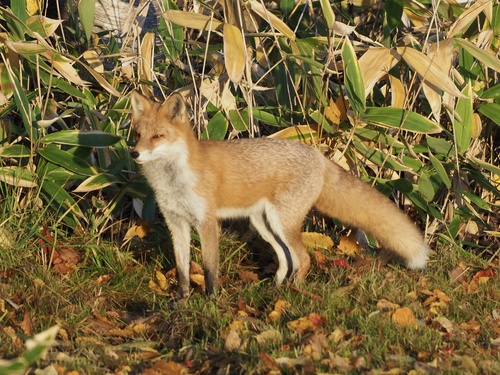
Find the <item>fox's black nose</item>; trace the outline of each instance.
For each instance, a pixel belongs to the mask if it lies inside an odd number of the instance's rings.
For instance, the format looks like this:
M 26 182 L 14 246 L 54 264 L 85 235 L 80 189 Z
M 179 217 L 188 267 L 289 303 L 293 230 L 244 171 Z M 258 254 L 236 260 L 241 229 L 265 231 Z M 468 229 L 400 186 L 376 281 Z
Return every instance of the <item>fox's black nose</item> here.
M 139 152 L 138 152 L 134 150 L 133 149 L 130 153 L 131 157 L 135 159 L 140 156 Z

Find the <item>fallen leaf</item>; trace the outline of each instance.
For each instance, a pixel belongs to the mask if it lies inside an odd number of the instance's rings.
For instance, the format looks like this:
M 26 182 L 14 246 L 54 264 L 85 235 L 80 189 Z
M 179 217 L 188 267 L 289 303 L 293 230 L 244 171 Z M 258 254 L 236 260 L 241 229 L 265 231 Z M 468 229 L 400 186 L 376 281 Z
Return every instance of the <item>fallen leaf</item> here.
M 168 284 L 166 276 L 159 270 L 156 270 L 155 274 L 158 285 L 163 291 L 166 291 L 168 288 Z
M 402 327 L 415 327 L 417 326 L 417 322 L 412 310 L 407 307 L 402 307 L 404 308 L 400 308 L 396 309 L 392 315 L 392 320 L 397 326 Z
M 288 322 L 287 325 L 289 328 L 301 334 L 305 332 L 313 329 L 316 327 L 321 326 L 325 323 L 326 319 L 315 313 L 312 313 L 305 317 L 302 317 L 293 321 Z
M 23 306 L 24 308 L 24 317 L 22 322 L 18 324 L 17 325 L 22 329 L 25 334 L 29 336 L 33 335 L 32 322 L 31 324 L 30 312 L 27 306 Z
M 334 244 L 332 239 L 328 236 L 321 233 L 309 232 L 302 232 L 302 239 L 303 243 L 306 247 L 313 248 L 320 248 L 328 250 L 332 248 Z
M 270 342 L 278 342 L 282 340 L 282 337 L 281 332 L 275 329 L 270 329 L 260 333 L 255 336 L 257 343 L 262 344 Z
M 276 321 L 281 318 L 282 314 L 285 310 L 291 306 L 290 302 L 283 300 L 279 300 L 275 303 L 274 310 L 269 314 L 268 315 L 268 319 L 272 322 Z
M 440 316 L 434 320 L 434 325 L 436 325 L 437 324 L 439 329 L 449 334 L 449 333 L 453 332 L 454 327 L 455 325 L 447 318 L 443 316 Z
M 481 325 L 476 319 L 474 315 L 469 321 L 460 323 L 459 326 L 461 328 L 468 332 L 477 333 L 481 330 Z
M 391 302 L 386 299 L 381 299 L 377 302 L 376 309 L 382 312 L 385 312 L 395 310 L 401 307 L 397 304 Z
M 339 243 L 337 247 L 339 251 L 343 254 L 350 255 L 348 256 L 353 256 L 360 253 L 362 249 L 360 244 L 356 240 L 355 236 L 351 235 L 349 236 L 341 236 Z
M 239 270 L 238 273 L 240 279 L 246 284 L 259 281 L 259 279 L 258 274 L 257 274 L 254 272 L 242 270 Z
M 346 373 L 352 371 L 353 367 L 350 362 L 348 358 L 339 356 L 338 354 L 331 352 L 329 354 L 329 362 L 330 366 L 332 369 L 336 369 L 340 372 L 342 373 Z
M 233 351 L 239 349 L 242 343 L 242 341 L 239 334 L 237 330 L 233 329 L 231 329 L 226 337 L 224 346 L 227 351 Z
M 190 274 L 195 274 L 204 275 L 204 271 L 202 266 L 197 263 L 193 261 L 191 261 L 190 264 Z
M 173 375 L 183 375 L 189 373 L 188 368 L 181 364 L 176 362 L 170 361 L 166 362 L 162 361 L 155 361 L 152 366 L 148 368 L 141 373 L 144 375 L 160 375 L 164 374 Z
M 281 369 L 279 365 L 274 358 L 273 358 L 264 352 L 263 351 L 259 351 L 259 357 L 263 363 L 265 368 L 268 370 L 275 371 L 280 371 Z

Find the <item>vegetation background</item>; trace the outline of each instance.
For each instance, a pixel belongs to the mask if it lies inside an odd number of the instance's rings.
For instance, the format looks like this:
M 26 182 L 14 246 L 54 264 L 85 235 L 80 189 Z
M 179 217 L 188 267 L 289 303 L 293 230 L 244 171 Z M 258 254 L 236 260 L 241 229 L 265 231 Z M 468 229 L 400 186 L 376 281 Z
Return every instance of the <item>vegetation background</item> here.
M 500 156 L 500 4 L 492 0 L 464 2 L 423 0 L 347 1 L 266 0 L 177 2 L 169 0 L 138 1 L 133 4 L 113 0 L 47 1 L 14 0 L 0 8 L 0 290 L 0 374 L 44 369 L 42 373 L 399 373 L 498 373 L 500 369 L 499 250 Z M 224 292 L 217 300 L 204 297 L 197 238 L 193 233 L 194 258 L 191 282 L 199 288 L 187 302 L 172 299 L 175 280 L 168 236 L 157 214 L 153 196 L 127 153 L 132 143 L 128 118 L 128 94 L 133 90 L 164 98 L 175 89 L 187 99 L 196 130 L 204 140 L 264 136 L 296 139 L 320 148 L 327 156 L 389 196 L 421 226 L 433 250 L 428 270 L 414 273 L 396 266 L 384 266 L 362 251 L 342 225 L 325 220 L 313 212 L 306 223 L 304 238 L 314 256 L 313 272 L 304 286 L 275 289 L 267 278 L 273 273 L 273 254 L 252 254 L 267 247 L 232 225 L 227 228 L 221 256 Z

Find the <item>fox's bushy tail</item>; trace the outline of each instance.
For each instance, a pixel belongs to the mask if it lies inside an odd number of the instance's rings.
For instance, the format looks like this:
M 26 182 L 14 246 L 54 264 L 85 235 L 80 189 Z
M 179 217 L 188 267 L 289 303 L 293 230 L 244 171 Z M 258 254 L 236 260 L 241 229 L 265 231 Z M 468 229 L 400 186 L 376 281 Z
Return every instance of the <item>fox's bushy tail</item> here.
M 374 237 L 382 247 L 392 252 L 404 261 L 407 267 L 414 269 L 425 268 L 429 249 L 423 238 L 422 234 L 419 230 L 403 212 L 396 207 L 393 203 L 371 186 L 361 181 L 338 166 L 332 163 L 326 163 L 326 170 L 323 189 L 315 205 L 318 210 L 331 217 L 336 218 L 347 224 L 362 230 Z

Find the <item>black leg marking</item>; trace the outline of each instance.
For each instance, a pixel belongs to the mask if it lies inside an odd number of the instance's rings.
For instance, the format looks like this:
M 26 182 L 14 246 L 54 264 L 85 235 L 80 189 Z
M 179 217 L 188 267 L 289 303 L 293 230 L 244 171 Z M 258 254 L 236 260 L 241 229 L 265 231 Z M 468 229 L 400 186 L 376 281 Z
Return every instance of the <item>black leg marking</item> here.
M 287 271 L 286 278 L 290 278 L 293 272 L 293 263 L 290 250 L 283 240 L 279 237 L 279 235 L 274 232 L 265 212 L 263 214 L 263 218 L 266 225 L 266 227 L 270 233 L 274 236 L 274 238 L 281 247 L 283 249 L 287 262 Z

